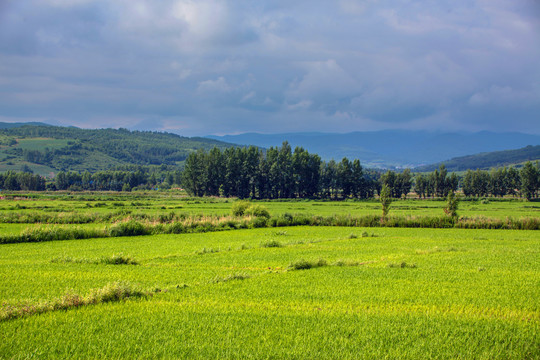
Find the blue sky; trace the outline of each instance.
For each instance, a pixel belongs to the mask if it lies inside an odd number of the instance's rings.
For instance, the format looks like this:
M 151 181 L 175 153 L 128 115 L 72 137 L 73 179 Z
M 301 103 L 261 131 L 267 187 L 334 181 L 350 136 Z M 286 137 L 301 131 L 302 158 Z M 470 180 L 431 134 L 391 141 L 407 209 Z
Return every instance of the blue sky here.
M 251 132 L 274 133 L 304 131 L 344 132 L 389 129 L 417 129 L 443 131 L 515 131 L 540 134 L 540 4 L 537 0 L 429 1 L 340 0 L 332 1 L 161 0 L 0 0 L 0 122 L 37 121 L 88 128 L 114 127 L 175 132 L 186 136 Z

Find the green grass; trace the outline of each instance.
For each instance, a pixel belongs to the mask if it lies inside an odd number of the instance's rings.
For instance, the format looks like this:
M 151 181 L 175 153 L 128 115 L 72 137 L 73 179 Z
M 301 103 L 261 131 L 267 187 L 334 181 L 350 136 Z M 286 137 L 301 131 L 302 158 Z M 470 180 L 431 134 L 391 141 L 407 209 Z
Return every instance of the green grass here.
M 127 216 L 154 218 L 168 216 L 172 213 L 177 216 L 227 216 L 231 214 L 232 200 L 216 198 L 189 198 L 175 192 L 150 192 L 148 193 L 97 193 L 76 193 L 26 194 L 22 193 L 6 194 L 7 198 L 0 202 L 0 222 L 23 221 L 29 217 L 28 223 L 34 223 L 36 215 L 46 218 L 38 222 L 61 223 L 70 222 L 69 218 L 79 218 L 83 221 L 111 223 Z M 323 216 L 344 215 L 358 216 L 381 215 L 381 206 L 377 200 L 360 201 L 257 201 L 253 203 L 266 207 L 272 217 L 288 214 L 304 214 L 308 216 Z M 540 204 L 534 202 L 516 201 L 491 201 L 484 203 L 477 201 L 462 201 L 459 205 L 458 213 L 460 217 L 473 218 L 492 218 L 496 219 L 532 217 L 539 217 Z M 419 217 L 444 216 L 443 209 L 446 201 L 430 200 L 399 200 L 392 203 L 390 216 L 414 216 Z M 6 220 L 10 217 L 16 220 Z
M 22 138 L 17 140 L 17 145 L 14 146 L 26 150 L 39 150 L 43 151 L 45 148 L 49 148 L 51 150 L 65 148 L 68 144 L 69 140 L 65 139 L 40 138 L 39 138 Z
M 351 228 L 331 227 L 291 227 L 276 229 L 267 228 L 198 234 L 159 235 L 0 245 L 0 304 L 11 306 L 51 303 L 71 293 L 83 297 L 120 280 L 155 295 L 149 297 L 124 299 L 118 302 L 89 304 L 66 310 L 56 310 L 0 322 L 0 358 L 156 358 L 232 358 L 274 359 L 443 358 L 523 359 L 540 357 L 539 337 L 540 321 L 540 239 L 537 231 L 442 229 L 358 228 L 351 237 Z M 98 259 L 110 259 L 121 253 L 123 258 L 136 259 L 138 266 L 108 265 Z M 296 272 L 289 266 L 304 263 L 311 264 Z M 55 259 L 89 260 L 85 261 L 52 261 Z M 279 242 L 279 247 L 261 245 Z

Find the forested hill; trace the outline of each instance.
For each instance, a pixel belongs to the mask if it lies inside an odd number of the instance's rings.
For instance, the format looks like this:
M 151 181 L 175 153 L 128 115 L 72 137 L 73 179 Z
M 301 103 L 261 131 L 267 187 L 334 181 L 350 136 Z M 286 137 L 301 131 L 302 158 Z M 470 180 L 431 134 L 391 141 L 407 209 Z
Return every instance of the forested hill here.
M 484 170 L 492 168 L 515 165 L 530 161 L 540 160 L 540 145 L 534 146 L 527 146 L 521 149 L 490 152 L 454 158 L 443 162 L 445 165 L 448 171 L 464 171 L 470 169 L 482 169 Z M 438 168 L 441 163 L 434 164 L 416 168 L 413 170 L 420 172 L 429 172 Z
M 61 127 L 45 125 L 26 125 L 22 126 L 0 129 L 0 171 L 29 169 L 40 174 L 47 175 L 61 171 L 87 171 L 94 172 L 129 165 L 180 165 L 190 153 L 198 149 L 209 149 L 216 147 L 223 149 L 233 146 L 232 144 L 205 138 L 191 138 L 163 132 L 131 131 L 124 129 L 101 129 L 93 130 L 70 127 Z

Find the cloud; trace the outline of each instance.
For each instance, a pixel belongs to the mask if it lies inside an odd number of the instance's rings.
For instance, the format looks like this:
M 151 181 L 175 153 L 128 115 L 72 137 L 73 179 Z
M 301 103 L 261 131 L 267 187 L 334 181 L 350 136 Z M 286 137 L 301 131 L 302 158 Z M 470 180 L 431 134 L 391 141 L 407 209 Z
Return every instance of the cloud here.
M 66 125 L 81 124 L 175 131 L 187 135 L 257 131 L 347 131 L 390 128 L 421 128 L 465 130 L 497 129 L 540 133 L 540 67 L 540 4 L 532 0 L 513 2 L 495 0 L 422 2 L 414 0 L 404 3 L 381 0 L 299 1 L 165 0 L 40 0 L 12 1 L 0 2 L 0 115 L 7 119 L 53 119 Z
M 220 77 L 215 80 L 209 80 L 201 81 L 199 84 L 197 91 L 200 93 L 204 93 L 221 92 L 226 93 L 232 91 L 232 89 L 227 82 L 224 77 Z

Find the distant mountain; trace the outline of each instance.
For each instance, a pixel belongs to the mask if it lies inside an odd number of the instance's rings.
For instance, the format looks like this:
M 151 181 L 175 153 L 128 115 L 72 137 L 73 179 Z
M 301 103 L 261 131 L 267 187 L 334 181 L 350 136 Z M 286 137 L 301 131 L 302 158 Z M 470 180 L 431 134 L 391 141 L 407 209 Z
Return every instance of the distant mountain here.
M 40 122 L 28 122 L 14 123 L 0 122 L 0 129 L 7 129 L 20 127 L 25 126 L 53 126 L 48 124 Z
M 489 132 L 467 133 L 437 133 L 422 131 L 386 130 L 386 131 L 339 133 L 300 133 L 266 134 L 248 133 L 237 135 L 215 136 L 207 136 L 213 139 L 245 145 L 251 144 L 263 147 L 278 146 L 284 141 L 288 141 L 292 147 L 301 146 L 310 152 L 319 154 L 325 160 L 333 159 L 340 160 L 344 157 L 351 159 L 358 158 L 364 166 L 373 167 L 392 168 L 413 167 L 440 162 L 455 157 L 478 153 L 520 148 L 529 145 L 535 145 L 540 144 L 540 135 L 534 135 L 518 133 L 501 133 Z
M 414 169 L 415 171 L 424 172 L 432 171 L 438 168 L 443 162 L 449 171 L 460 171 L 480 169 L 486 170 L 492 168 L 507 166 L 518 165 L 528 161 L 540 160 L 540 145 L 535 146 L 528 146 L 520 149 L 483 153 L 461 157 L 457 157 L 440 163 L 419 167 Z
M 14 170 L 19 171 L 26 165 L 37 174 L 48 175 L 54 174 L 60 171 L 87 171 L 94 172 L 122 166 L 142 165 L 147 166 L 170 165 L 181 165 L 190 153 L 199 149 L 209 150 L 215 147 L 224 149 L 235 145 L 207 138 L 191 138 L 163 132 L 131 131 L 124 129 L 102 129 L 92 130 L 73 127 L 62 127 L 47 125 L 24 125 L 22 126 L 0 129 L 0 171 Z

